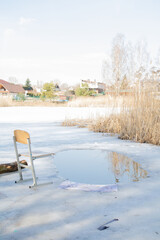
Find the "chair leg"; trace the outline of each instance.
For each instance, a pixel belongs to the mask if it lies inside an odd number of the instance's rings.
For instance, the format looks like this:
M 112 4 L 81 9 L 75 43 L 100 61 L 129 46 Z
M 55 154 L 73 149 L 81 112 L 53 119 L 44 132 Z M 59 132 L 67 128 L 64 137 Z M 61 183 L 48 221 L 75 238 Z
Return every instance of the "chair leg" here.
M 33 186 L 37 186 L 37 182 L 36 177 L 35 170 L 33 162 L 32 154 L 31 150 L 30 139 L 27 139 L 28 141 L 29 152 L 29 156 L 30 160 L 32 173 L 33 181 Z
M 40 184 L 38 186 L 37 182 L 37 179 L 34 166 L 33 161 L 32 153 L 31 148 L 30 138 L 27 138 L 29 153 L 30 162 L 31 166 L 29 168 L 31 169 L 32 173 L 32 178 L 30 179 L 23 180 L 22 171 L 19 158 L 21 156 L 18 153 L 17 145 L 16 143 L 16 139 L 14 135 L 13 137 L 15 150 L 17 162 L 18 170 L 20 179 L 17 181 L 15 181 L 15 183 L 24 182 L 32 179 L 33 181 L 33 185 L 31 186 L 29 186 L 29 188 L 33 188 L 39 186 L 44 186 L 49 184 L 53 184 L 53 182 L 49 182 Z M 48 153 L 47 155 L 49 155 Z
M 35 185 L 37 186 L 33 185 L 34 186 L 29 186 L 29 188 L 40 187 L 41 186 L 45 186 L 51 184 L 53 184 L 52 180 L 51 182 L 48 182 Z
M 13 138 L 15 151 L 16 155 L 18 170 L 20 179 L 18 180 L 21 181 L 23 180 L 22 172 L 20 164 L 18 151 L 16 143 L 15 136 Z

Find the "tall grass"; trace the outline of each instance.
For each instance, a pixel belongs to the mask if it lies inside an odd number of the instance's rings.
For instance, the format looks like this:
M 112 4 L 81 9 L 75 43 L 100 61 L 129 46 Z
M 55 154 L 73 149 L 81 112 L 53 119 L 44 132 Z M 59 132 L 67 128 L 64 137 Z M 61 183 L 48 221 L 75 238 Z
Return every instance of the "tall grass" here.
M 134 98 L 133 104 L 129 107 L 124 107 L 120 113 L 115 115 L 112 115 L 103 119 L 97 119 L 97 121 L 89 126 L 89 129 L 94 131 L 103 132 L 114 133 L 118 133 L 121 139 L 127 139 L 132 140 L 143 143 L 151 143 L 156 145 L 160 145 L 160 100 L 158 100 L 150 94 L 142 94 Z
M 117 96 L 105 95 L 105 96 L 87 97 L 79 97 L 68 102 L 67 106 L 70 107 L 108 107 L 115 108 L 122 107 L 124 105 L 130 105 L 132 102 L 133 95 L 128 98 L 128 96 Z
M 7 107 L 12 106 L 12 97 L 10 96 L 0 96 L 0 107 Z
M 88 124 L 89 131 L 90 130 L 96 132 L 108 133 L 112 133 L 116 134 L 117 133 L 119 134 L 121 131 L 121 114 L 112 114 L 112 115 L 104 117 L 98 118 L 93 122 Z
M 160 145 L 160 100 L 156 99 L 152 94 L 146 93 L 142 93 L 139 95 L 136 94 L 133 96 L 124 97 L 124 99 L 120 98 L 120 103 L 121 109 L 120 113 L 112 114 L 109 116 L 98 118 L 94 121 L 86 120 L 85 125 L 83 122 L 83 126 L 87 126 L 91 130 L 96 132 L 109 133 L 115 133 L 119 134 L 119 138 L 124 139 L 132 140 L 143 143 L 149 143 L 157 145 Z M 80 125 L 81 121 L 73 120 L 69 123 L 69 119 L 66 125 Z
M 132 107 L 127 111 L 123 113 L 121 121 L 121 127 L 120 138 L 123 139 L 128 139 L 137 141 L 143 143 L 150 143 L 158 145 L 160 145 L 160 100 L 157 99 L 150 94 L 142 94 L 137 98 L 135 99 L 133 107 Z

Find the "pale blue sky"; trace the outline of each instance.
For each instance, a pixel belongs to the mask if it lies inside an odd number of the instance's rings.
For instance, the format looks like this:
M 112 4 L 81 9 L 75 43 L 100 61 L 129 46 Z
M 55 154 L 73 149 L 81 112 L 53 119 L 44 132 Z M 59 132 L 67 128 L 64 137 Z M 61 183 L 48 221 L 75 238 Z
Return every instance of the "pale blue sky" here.
M 160 46 L 160 1 L 158 0 L 0 0 L 0 78 L 6 80 L 10 77 L 16 77 L 18 81 L 24 83 L 26 78 L 30 78 L 31 82 L 36 83 L 37 80 L 45 82 L 58 79 L 62 82 L 66 82 L 70 84 L 78 83 L 82 79 L 88 79 L 101 81 L 102 63 L 106 53 L 110 49 L 113 37 L 118 33 L 124 34 L 127 40 L 135 44 L 137 40 L 145 39 L 148 43 L 148 48 L 152 54 L 155 54 Z

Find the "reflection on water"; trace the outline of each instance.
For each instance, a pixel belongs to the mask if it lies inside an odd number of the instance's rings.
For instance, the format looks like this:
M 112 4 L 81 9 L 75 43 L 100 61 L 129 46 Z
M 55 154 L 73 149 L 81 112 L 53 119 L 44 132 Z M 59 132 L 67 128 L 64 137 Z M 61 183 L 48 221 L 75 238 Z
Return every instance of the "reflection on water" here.
M 129 178 L 133 181 L 139 181 L 141 177 L 142 178 L 146 178 L 147 176 L 147 171 L 141 168 L 141 165 L 138 163 L 125 156 L 115 152 L 111 152 L 110 154 L 109 152 L 109 157 L 111 161 L 112 165 L 112 170 L 114 174 L 116 182 L 119 182 L 122 175 L 127 174 Z
M 56 167 L 59 172 L 59 175 L 63 177 L 64 179 L 68 179 L 72 181 L 91 184 L 112 184 L 117 182 L 124 183 L 139 181 L 141 179 L 147 177 L 147 171 L 141 168 L 140 164 L 125 156 L 115 152 L 104 151 L 100 150 L 69 150 L 60 152 L 55 155 L 54 162 Z

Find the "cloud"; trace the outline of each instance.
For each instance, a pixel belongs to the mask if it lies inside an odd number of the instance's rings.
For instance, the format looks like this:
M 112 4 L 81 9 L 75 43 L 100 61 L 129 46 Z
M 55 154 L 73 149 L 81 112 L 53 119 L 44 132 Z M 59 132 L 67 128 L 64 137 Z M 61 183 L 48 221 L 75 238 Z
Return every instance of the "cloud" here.
M 27 25 L 35 21 L 37 19 L 31 18 L 27 18 L 21 17 L 19 20 L 19 25 Z

